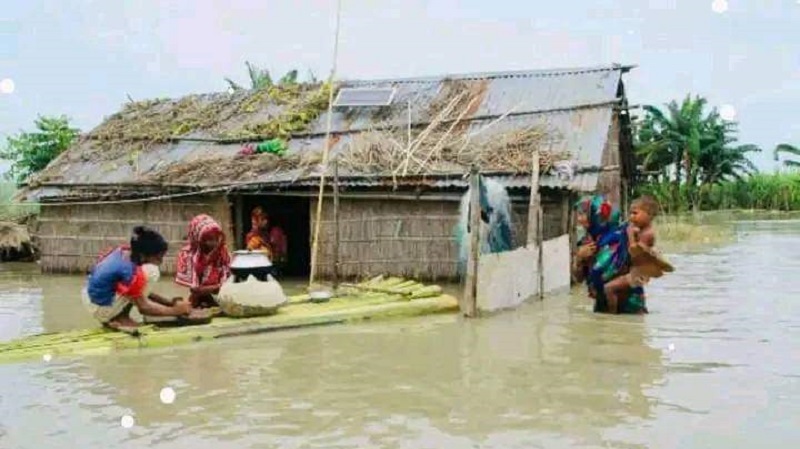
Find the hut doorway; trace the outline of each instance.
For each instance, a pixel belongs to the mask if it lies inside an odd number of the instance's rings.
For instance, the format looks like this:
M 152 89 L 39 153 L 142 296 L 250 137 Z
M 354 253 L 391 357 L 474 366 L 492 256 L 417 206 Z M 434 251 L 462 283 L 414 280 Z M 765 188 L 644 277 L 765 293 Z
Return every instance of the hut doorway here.
M 278 226 L 284 231 L 287 241 L 287 258 L 285 266 L 281 267 L 281 277 L 288 278 L 308 277 L 310 270 L 310 198 L 272 195 L 244 195 L 241 201 L 242 207 L 238 212 L 242 225 L 241 230 L 237 231 L 237 247 L 242 248 L 246 247 L 245 237 L 251 228 L 251 213 L 255 207 L 259 206 L 268 214 L 270 222 L 273 226 Z

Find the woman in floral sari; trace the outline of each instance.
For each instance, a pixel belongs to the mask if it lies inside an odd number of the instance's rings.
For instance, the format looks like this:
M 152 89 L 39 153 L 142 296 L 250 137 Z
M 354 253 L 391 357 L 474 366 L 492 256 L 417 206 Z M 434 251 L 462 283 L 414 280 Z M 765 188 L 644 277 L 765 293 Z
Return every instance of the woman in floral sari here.
M 604 313 L 609 312 L 604 286 L 608 282 L 628 272 L 630 268 L 630 258 L 627 233 L 628 222 L 622 224 L 619 210 L 614 207 L 601 195 L 585 196 L 576 203 L 577 222 L 585 229 L 585 234 L 578 244 L 578 248 L 573 264 L 573 275 L 576 280 L 586 282 L 590 297 L 595 300 L 594 311 Z M 644 289 L 640 287 L 632 287 L 628 293 L 620 298 L 618 313 L 633 314 L 647 313 Z
M 630 287 L 626 294 L 621 295 L 616 311 L 609 310 L 609 306 L 605 291 L 605 285 L 610 281 L 629 272 L 631 267 L 631 258 L 629 250 L 628 230 L 629 222 L 625 222 L 613 231 L 606 234 L 598 241 L 597 246 L 598 250 L 596 254 L 594 263 L 588 274 L 588 282 L 591 288 L 595 293 L 595 312 L 629 314 L 641 314 L 648 313 L 644 288 L 640 285 Z
M 584 196 L 575 204 L 576 220 L 579 225 L 584 228 L 585 233 L 578 243 L 578 248 L 573 261 L 572 270 L 573 278 L 578 282 L 586 282 L 590 297 L 595 298 L 596 292 L 589 280 L 589 276 L 591 269 L 594 264 L 599 240 L 606 235 L 619 227 L 620 219 L 620 212 L 614 207 L 602 195 Z
M 190 288 L 190 301 L 194 307 L 209 306 L 217 305 L 214 297 L 219 291 L 220 287 L 230 275 L 231 258 L 226 245 L 224 232 L 219 224 L 210 216 L 202 214 L 191 219 L 188 230 L 188 243 L 179 251 L 177 263 L 177 271 L 175 282 L 180 285 Z

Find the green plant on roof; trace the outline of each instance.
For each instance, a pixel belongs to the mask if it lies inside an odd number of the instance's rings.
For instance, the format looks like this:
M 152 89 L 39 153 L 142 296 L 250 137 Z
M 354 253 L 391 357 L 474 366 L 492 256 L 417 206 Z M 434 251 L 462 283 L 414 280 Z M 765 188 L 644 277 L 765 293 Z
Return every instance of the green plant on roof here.
M 267 89 L 264 97 L 254 97 L 250 103 L 242 103 L 243 113 L 248 113 L 250 108 L 257 109 L 257 105 L 265 98 L 271 101 L 275 104 L 284 106 L 282 111 L 264 121 L 246 124 L 239 129 L 226 133 L 226 137 L 251 138 L 266 138 L 270 139 L 277 138 L 287 140 L 291 139 L 292 135 L 307 131 L 309 125 L 315 120 L 327 109 L 331 84 L 325 82 L 317 89 L 313 89 L 305 95 L 301 94 L 302 89 L 274 87 Z
M 292 134 L 301 133 L 328 107 L 329 84 L 278 84 L 256 90 L 250 90 L 232 94 L 193 95 L 176 100 L 157 100 L 128 103 L 120 112 L 110 117 L 91 133 L 92 140 L 103 142 L 94 156 L 100 159 L 116 158 L 120 152 L 127 154 L 133 150 L 146 151 L 149 144 L 167 142 L 172 139 L 194 135 L 211 138 L 266 140 L 274 138 L 290 139 Z
M 30 132 L 21 132 L 14 136 L 9 136 L 5 147 L 0 149 L 0 158 L 9 160 L 12 162 L 10 171 L 6 173 L 6 177 L 20 183 L 24 182 L 29 176 L 42 170 L 54 159 L 69 147 L 75 140 L 79 134 L 79 130 L 70 126 L 67 116 L 51 117 L 40 116 L 34 122 L 35 130 Z
M 247 61 L 245 64 L 247 68 L 250 85 L 249 89 L 257 90 L 266 88 L 277 85 L 283 86 L 297 84 L 299 83 L 299 71 L 295 69 L 289 71 L 285 74 L 275 83 L 271 75 L 270 71 L 266 69 L 262 69 Z M 247 89 L 229 78 L 225 78 L 225 80 L 231 90 L 235 92 Z M 313 73 L 309 71 L 309 76 L 305 83 L 316 83 L 317 79 Z
M 236 92 L 193 95 L 174 100 L 160 99 L 127 103 L 121 111 L 111 116 L 90 133 L 91 159 L 98 161 L 116 160 L 138 152 L 145 153 L 155 144 L 161 144 L 177 139 L 192 137 L 209 139 L 259 141 L 274 139 L 290 140 L 292 135 L 307 132 L 309 125 L 327 109 L 331 85 L 317 82 L 313 74 L 308 75 L 311 82 L 298 82 L 298 71 L 292 69 L 275 84 L 268 71 L 260 70 L 248 63 L 252 89 L 245 89 L 234 83 L 230 86 Z M 135 166 L 132 156 L 128 163 Z

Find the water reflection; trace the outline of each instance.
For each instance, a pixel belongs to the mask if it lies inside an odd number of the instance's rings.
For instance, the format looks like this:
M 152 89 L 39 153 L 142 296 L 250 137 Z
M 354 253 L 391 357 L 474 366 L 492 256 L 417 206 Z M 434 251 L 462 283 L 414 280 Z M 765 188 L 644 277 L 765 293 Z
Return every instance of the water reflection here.
M 72 446 L 85 448 L 356 447 L 376 448 L 649 447 L 763 447 L 800 438 L 792 417 L 800 416 L 800 346 L 800 317 L 797 303 L 800 287 L 792 278 L 800 267 L 800 223 L 737 224 L 738 239 L 734 244 L 697 254 L 671 256 L 678 269 L 676 275 L 655 281 L 649 291 L 651 314 L 645 317 L 595 316 L 581 290 L 486 319 L 469 321 L 446 317 L 239 338 L 170 350 L 133 351 L 108 356 L 0 367 L 0 447 L 31 448 Z M 16 281 L 0 286 L 0 311 L 28 317 L 21 331 L 75 325 L 85 318 L 63 306 L 75 300 L 67 286 L 80 284 L 75 278 L 41 277 L 21 272 Z M 161 404 L 158 392 L 169 385 L 178 393 L 174 404 Z M 128 412 L 137 419 L 134 429 L 121 429 L 118 419 Z

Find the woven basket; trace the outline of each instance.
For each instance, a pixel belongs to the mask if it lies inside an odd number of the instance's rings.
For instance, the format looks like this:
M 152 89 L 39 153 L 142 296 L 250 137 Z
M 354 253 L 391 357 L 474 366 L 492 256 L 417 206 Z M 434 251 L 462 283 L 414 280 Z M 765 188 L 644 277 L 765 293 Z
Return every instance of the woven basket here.
M 221 309 L 226 316 L 243 318 L 250 317 L 264 316 L 273 315 L 277 313 L 280 307 L 280 306 L 269 307 L 244 305 L 231 301 L 220 300 L 219 303 Z

